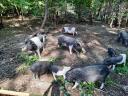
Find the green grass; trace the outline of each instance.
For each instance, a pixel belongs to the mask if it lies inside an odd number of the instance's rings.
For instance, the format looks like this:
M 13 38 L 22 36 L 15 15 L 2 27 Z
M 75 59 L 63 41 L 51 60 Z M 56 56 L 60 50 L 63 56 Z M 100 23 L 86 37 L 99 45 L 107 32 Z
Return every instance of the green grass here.
M 94 92 L 95 84 L 93 83 L 82 83 L 81 81 L 79 88 L 80 92 L 80 96 L 93 96 Z
M 29 56 L 28 54 L 24 53 L 20 53 L 18 56 L 18 58 L 22 60 L 24 64 L 29 66 L 33 64 L 33 63 L 39 59 L 37 56 L 33 55 Z
M 27 71 L 29 66 L 25 65 L 27 64 L 23 64 L 16 69 L 17 73 L 27 74 Z
M 112 85 L 116 83 L 116 81 L 115 81 L 109 76 L 106 80 L 106 82 L 104 82 L 108 85 Z
M 17 58 L 21 60 L 23 62 L 22 65 L 19 66 L 16 71 L 19 73 L 25 74 L 27 71 L 29 66 L 30 66 L 39 59 L 38 58 L 37 56 L 29 56 L 29 55 L 25 53 L 21 53 L 19 54 L 18 54 Z
M 25 74 L 28 69 L 28 67 L 32 65 L 34 62 L 38 61 L 39 58 L 37 56 L 33 55 L 30 56 L 26 53 L 23 52 L 17 55 L 17 60 L 18 58 L 21 62 L 22 60 L 22 65 L 17 68 L 17 72 L 19 72 L 23 74 Z M 61 57 L 53 57 L 49 58 L 48 62 L 49 60 L 49 62 L 53 62 L 53 63 L 57 61 L 59 61 L 65 58 L 63 57 L 59 56 Z
M 53 81 L 58 83 L 60 87 L 60 91 L 64 92 L 63 93 L 63 96 L 71 96 L 67 90 L 66 91 L 65 84 L 69 83 L 65 81 L 63 77 L 64 76 L 60 76 L 57 78 L 57 81 Z
M 119 74 L 122 74 L 127 75 L 128 73 L 128 64 L 127 62 L 126 66 L 119 66 L 119 65 L 115 68 L 115 72 Z
M 61 60 L 65 58 L 66 57 L 59 56 L 61 57 L 50 57 L 48 61 L 50 62 L 54 62 L 53 63 Z

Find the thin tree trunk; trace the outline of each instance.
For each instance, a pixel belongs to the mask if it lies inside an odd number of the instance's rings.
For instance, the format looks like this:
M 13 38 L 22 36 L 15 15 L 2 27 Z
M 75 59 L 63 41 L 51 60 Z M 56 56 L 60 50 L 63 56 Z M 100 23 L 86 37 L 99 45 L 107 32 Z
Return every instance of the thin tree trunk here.
M 92 25 L 93 23 L 93 16 L 91 11 L 90 9 L 89 16 L 89 24 Z
M 44 29 L 43 28 L 45 24 L 47 19 L 48 9 L 48 0 L 45 0 L 45 15 L 42 23 L 40 29 Z
M 112 27 L 114 19 L 112 19 L 110 24 L 110 28 L 114 27 L 113 26 Z
M 3 22 L 2 14 L 0 14 L 0 29 L 2 29 L 4 27 Z
M 17 14 L 19 18 L 20 14 L 20 13 L 16 5 L 14 5 L 16 10 L 16 14 Z

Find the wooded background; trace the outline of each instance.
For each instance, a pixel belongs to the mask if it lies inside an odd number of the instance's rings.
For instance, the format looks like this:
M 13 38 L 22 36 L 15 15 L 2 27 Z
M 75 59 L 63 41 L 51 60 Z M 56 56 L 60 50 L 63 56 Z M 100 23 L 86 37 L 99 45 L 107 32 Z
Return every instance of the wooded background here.
M 22 17 L 22 20 L 24 16 L 34 16 L 38 18 L 43 19 L 44 17 L 44 22 L 42 23 L 42 27 L 43 27 L 46 20 L 55 24 L 64 23 L 73 23 L 87 22 L 90 24 L 92 24 L 95 20 L 100 21 L 101 21 L 106 24 L 109 24 L 111 28 L 112 26 L 117 27 L 118 25 L 118 27 L 122 26 L 125 27 L 127 26 L 128 18 L 128 0 L 0 0 L 0 25 L 3 26 L 2 19 L 2 17 Z

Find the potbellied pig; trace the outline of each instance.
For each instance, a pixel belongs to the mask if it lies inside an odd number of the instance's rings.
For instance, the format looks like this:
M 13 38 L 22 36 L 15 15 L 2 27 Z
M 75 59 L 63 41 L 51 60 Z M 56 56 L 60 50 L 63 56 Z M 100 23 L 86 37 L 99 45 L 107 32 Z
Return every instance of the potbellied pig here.
M 36 35 L 30 37 L 25 40 L 25 44 L 23 48 L 22 47 L 22 51 L 34 52 L 35 53 L 39 56 L 40 59 L 41 57 L 40 52 L 41 54 L 42 50 L 44 50 L 45 43 L 46 39 L 46 34 L 37 33 Z
M 117 42 L 121 42 L 123 46 L 124 45 L 126 47 L 128 47 L 128 33 L 127 32 L 123 30 L 124 31 L 119 32 L 118 35 Z
M 73 50 L 78 53 L 79 52 L 83 51 L 84 50 L 79 42 L 74 38 L 68 36 L 62 35 L 60 35 L 58 39 L 58 45 L 60 46 L 64 46 L 69 48 L 69 51 L 71 55 L 72 53 Z
M 65 76 L 66 72 L 70 70 L 71 68 L 72 67 L 63 66 L 63 67 L 56 65 L 52 65 L 50 69 L 50 70 L 52 73 L 55 80 L 56 80 L 56 76 L 63 76 L 64 80 L 65 78 Z
M 105 65 L 101 64 L 97 65 L 92 65 L 83 67 L 75 68 L 74 68 L 70 70 L 66 73 L 66 80 L 70 82 L 75 83 L 73 87 L 72 88 L 72 89 L 76 88 L 79 84 L 80 82 L 84 82 L 87 83 L 91 82 L 95 83 L 96 81 L 100 81 L 101 83 L 100 89 L 101 89 L 105 86 L 104 85 L 106 78 L 110 72 L 109 68 Z
M 77 32 L 75 27 L 63 27 L 62 32 L 65 33 L 72 34 L 74 37 L 75 33 L 77 36 Z
M 116 53 L 114 49 L 112 48 L 108 48 L 108 52 L 107 50 L 108 56 L 112 57 L 116 56 Z
M 41 75 L 45 75 L 44 74 L 49 72 L 49 68 L 50 66 L 49 62 L 45 61 L 38 61 L 34 63 L 33 63 L 30 68 L 30 69 L 32 72 L 35 78 L 38 76 L 39 79 Z
M 48 61 L 38 61 L 36 62 L 32 65 L 30 69 L 34 75 L 35 79 L 37 75 L 39 79 L 40 77 L 40 76 L 46 73 L 52 73 L 53 76 L 56 81 L 56 76 L 63 76 L 65 80 L 65 75 L 68 70 L 70 70 L 70 67 L 64 66 L 63 67 L 61 66 L 55 65 L 51 63 L 48 63 Z
M 127 58 L 126 54 L 121 54 L 117 56 L 111 57 L 104 59 L 104 63 L 107 64 L 112 64 L 113 66 L 112 70 L 113 69 L 114 70 L 116 65 L 120 64 L 124 64 L 125 67 L 126 62 L 126 58 Z

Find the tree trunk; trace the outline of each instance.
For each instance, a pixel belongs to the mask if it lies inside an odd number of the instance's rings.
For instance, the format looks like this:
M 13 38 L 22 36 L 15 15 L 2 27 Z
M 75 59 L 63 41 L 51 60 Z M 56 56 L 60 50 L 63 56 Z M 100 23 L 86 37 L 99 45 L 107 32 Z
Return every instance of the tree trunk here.
M 44 29 L 43 28 L 45 24 L 47 19 L 48 9 L 48 0 L 45 0 L 45 15 L 42 23 L 40 29 Z
M 16 13 L 19 18 L 20 14 L 20 13 L 16 5 L 14 5 L 15 7 Z
M 1 30 L 4 26 L 3 25 L 3 21 L 2 14 L 0 14 L 0 28 Z
M 93 16 L 91 11 L 90 9 L 89 16 L 89 24 L 92 25 L 93 23 Z
M 112 19 L 110 24 L 110 28 L 114 27 L 113 26 L 112 27 L 114 19 Z

